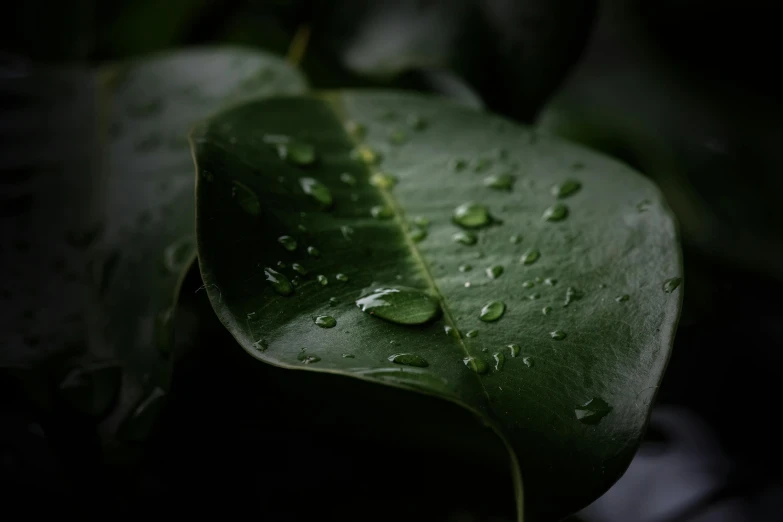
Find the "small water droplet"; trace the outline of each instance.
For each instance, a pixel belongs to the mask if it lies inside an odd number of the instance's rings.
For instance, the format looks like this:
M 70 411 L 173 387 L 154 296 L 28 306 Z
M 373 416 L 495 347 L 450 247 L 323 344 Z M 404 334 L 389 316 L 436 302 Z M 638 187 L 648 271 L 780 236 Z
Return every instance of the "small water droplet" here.
M 502 275 L 504 271 L 504 267 L 501 265 L 494 265 L 486 269 L 487 276 L 491 279 L 497 279 Z
M 304 232 L 308 231 L 307 230 L 307 229 L 304 225 L 300 224 L 297 227 L 299 231 Z
M 548 315 L 553 310 L 551 306 L 544 306 L 542 309 L 542 314 L 544 315 Z
M 613 408 L 604 400 L 598 397 L 594 397 L 574 410 L 577 419 L 585 424 L 594 425 L 599 423 Z
M 551 278 L 546 278 L 543 283 L 549 286 L 553 286 L 556 285 L 558 281 L 556 278 L 553 278 L 549 277 Z
M 355 138 L 358 139 L 363 139 L 366 134 L 366 127 L 362 124 L 355 121 L 350 120 L 345 123 L 345 130 Z
M 345 225 L 344 225 L 340 227 L 341 233 L 346 241 L 351 241 L 354 233 L 355 232 L 353 228 L 349 226 Z
M 399 354 L 394 354 L 388 357 L 388 361 L 398 364 L 417 367 L 428 367 L 429 363 L 422 357 L 415 354 L 409 353 L 397 353 Z
M 394 187 L 398 181 L 398 178 L 390 174 L 380 173 L 374 173 L 370 179 L 370 183 L 374 186 L 379 188 L 388 190 Z
M 537 261 L 540 257 L 540 252 L 536 249 L 529 249 L 521 256 L 520 261 L 525 265 L 531 265 Z
M 568 207 L 564 204 L 560 203 L 556 203 L 545 210 L 542 216 L 543 220 L 555 222 L 564 220 L 569 214 Z
M 556 197 L 560 199 L 566 198 L 578 192 L 581 188 L 581 184 L 578 180 L 569 179 L 557 184 L 552 186 L 551 190 L 551 194 Z
M 467 272 L 472 270 L 472 266 L 468 264 L 463 264 L 458 267 L 458 268 L 460 272 Z
M 460 205 L 453 211 L 453 221 L 460 226 L 467 228 L 478 228 L 486 226 L 490 224 L 491 220 L 488 210 L 484 205 L 472 202 L 468 202 Z
M 458 159 L 454 159 L 450 162 L 451 168 L 452 170 L 456 172 L 462 171 L 466 168 L 468 164 L 466 160 L 457 158 Z
M 285 263 L 282 261 L 278 261 L 276 265 L 279 268 L 283 269 L 287 267 L 286 263 Z
M 515 179 L 513 175 L 507 174 L 502 174 L 498 175 L 490 175 L 484 179 L 484 185 L 489 188 L 506 191 L 512 191 Z
M 652 203 L 648 200 L 647 201 L 646 199 L 639 202 L 636 207 L 639 213 L 647 211 L 650 207 Z
M 354 358 L 356 357 L 352 354 L 348 353 L 343 353 L 342 356 L 344 358 Z
M 573 287 L 567 287 L 566 292 L 564 306 L 568 306 L 574 301 L 581 299 L 584 295 L 584 293 Z
M 531 357 L 524 357 L 522 360 L 526 367 L 531 368 L 533 367 L 534 363 Z
M 194 241 L 192 237 L 186 237 L 178 240 L 166 247 L 163 258 L 163 263 L 166 270 L 173 274 L 178 274 L 184 267 L 194 253 Z
M 388 140 L 391 144 L 396 145 L 401 145 L 408 141 L 408 137 L 404 130 L 398 129 L 392 129 L 388 135 Z
M 235 180 L 232 183 L 232 197 L 240 207 L 248 214 L 252 216 L 258 216 L 261 211 L 261 205 L 254 191 L 244 184 Z
M 520 351 L 520 346 L 517 344 L 510 344 L 506 346 L 509 348 L 509 349 L 511 357 L 516 357 L 519 355 Z
M 482 359 L 475 357 L 470 356 L 463 359 L 463 362 L 469 369 L 478 374 L 485 374 L 488 370 L 488 366 Z
M 522 237 L 519 235 L 512 235 L 509 240 L 510 240 L 510 243 L 514 244 L 518 244 L 522 242 Z
M 599 289 L 603 289 L 607 287 L 608 286 L 604 283 L 600 283 L 598 286 Z
M 269 344 L 267 340 L 263 339 L 262 339 L 253 343 L 253 345 L 252 345 L 254 349 L 260 351 L 264 351 L 268 348 Z
M 471 283 L 468 281 L 469 282 L 465 282 L 464 285 L 465 288 L 469 288 L 471 287 Z
M 297 141 L 291 141 L 287 143 L 277 143 L 277 151 L 280 158 L 294 165 L 305 166 L 313 164 L 316 159 L 316 155 L 314 147 L 309 144 Z
M 381 159 L 381 155 L 377 152 L 366 146 L 358 146 L 352 150 L 350 155 L 352 159 L 363 162 L 368 165 L 373 165 L 379 163 Z
M 321 286 L 325 286 L 328 284 L 328 280 L 326 276 L 320 274 L 316 276 L 316 279 Z
M 418 227 L 414 227 L 409 231 L 409 236 L 413 242 L 419 242 L 423 240 L 427 237 L 428 233 L 426 229 Z
M 319 250 L 315 247 L 314 246 L 310 246 L 307 248 L 307 252 L 310 256 L 315 258 L 319 258 L 321 254 Z
M 522 283 L 522 287 L 526 289 L 527 289 L 531 288 L 535 286 L 535 282 L 532 280 L 527 280 Z
M 302 275 L 306 275 L 308 273 L 307 272 L 306 268 L 302 265 L 298 263 L 293 263 L 292 265 L 292 269 L 298 273 Z
M 493 159 L 484 157 L 485 158 L 480 158 L 475 161 L 474 166 L 474 172 L 480 173 L 488 170 L 492 167 L 493 163 Z
M 342 282 L 346 282 L 349 280 L 348 276 L 342 273 L 338 273 L 335 277 L 338 281 Z
M 415 216 L 412 221 L 417 226 L 424 228 L 428 227 L 430 224 L 430 220 L 421 216 Z
M 499 301 L 492 301 L 494 302 L 487 303 L 482 309 L 479 317 L 482 321 L 489 322 L 498 321 L 504 313 L 506 308 L 504 303 Z
M 465 337 L 470 338 L 474 338 L 479 335 L 479 331 L 475 329 L 466 332 Z
M 620 303 L 628 301 L 630 297 L 628 294 L 624 294 L 622 295 L 618 296 L 614 299 L 619 303 Z
M 340 180 L 347 185 L 352 186 L 356 185 L 356 178 L 351 174 L 347 172 L 344 172 L 340 174 Z
M 414 114 L 410 114 L 406 119 L 408 126 L 415 130 L 422 130 L 426 128 L 427 124 L 426 120 L 418 115 Z
M 396 286 L 376 288 L 372 292 L 356 301 L 356 305 L 364 312 L 397 324 L 423 324 L 435 318 L 440 312 L 439 304 L 436 299 L 422 291 L 412 288 Z
M 445 325 L 444 328 L 444 332 L 447 336 L 454 337 L 458 337 L 458 333 L 457 332 L 453 327 L 449 325 Z
M 331 306 L 336 306 L 339 302 L 337 298 L 335 297 L 331 297 L 329 300 L 330 307 Z
M 385 205 L 379 205 L 373 206 L 370 210 L 372 217 L 380 220 L 393 218 L 394 214 L 393 210 L 389 207 Z
M 291 283 L 292 283 L 294 287 L 296 287 L 300 286 L 301 282 L 299 276 L 295 276 L 291 279 Z
M 551 332 L 550 331 L 550 336 L 553 340 L 557 340 L 557 341 L 565 339 L 567 335 L 564 331 L 560 330 L 555 330 Z
M 282 274 L 268 267 L 264 269 L 266 280 L 278 294 L 285 296 L 291 295 L 294 291 L 292 286 L 288 279 Z
M 309 178 L 300 178 L 299 183 L 304 193 L 309 196 L 324 207 L 331 207 L 333 200 L 331 193 L 327 187 L 316 179 L 307 177 Z
M 298 360 L 305 364 L 310 364 L 318 362 L 321 360 L 320 357 L 311 355 L 307 355 L 306 353 L 301 353 L 297 356 Z
M 322 328 L 332 328 L 336 326 L 337 322 L 333 317 L 324 315 L 322 316 L 318 316 L 314 319 L 314 323 L 318 326 Z
M 680 285 L 683 279 L 679 277 L 675 277 L 667 280 L 663 283 L 663 289 L 665 293 L 670 293 L 677 289 Z
M 505 362 L 505 357 L 503 353 L 499 352 L 495 352 L 493 355 L 493 358 L 495 362 L 495 370 L 498 371 L 502 370 L 503 366 Z
M 473 233 L 468 231 L 460 231 L 452 234 L 452 241 L 463 244 L 468 246 L 476 244 L 477 240 L 477 236 Z
M 297 246 L 297 241 L 292 237 L 287 235 L 283 235 L 278 238 L 278 243 L 282 245 L 287 251 L 292 252 L 296 250 Z

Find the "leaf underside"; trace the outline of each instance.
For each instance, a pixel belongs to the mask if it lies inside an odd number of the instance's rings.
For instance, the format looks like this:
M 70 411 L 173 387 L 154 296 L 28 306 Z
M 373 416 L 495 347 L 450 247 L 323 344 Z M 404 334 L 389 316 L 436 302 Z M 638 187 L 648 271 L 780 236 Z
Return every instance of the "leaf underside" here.
M 624 472 L 638 445 L 668 358 L 680 307 L 681 288 L 665 281 L 682 276 L 675 224 L 658 190 L 649 181 L 618 162 L 494 117 L 441 100 L 411 94 L 343 92 L 315 97 L 253 101 L 222 113 L 197 128 L 191 137 L 197 166 L 197 244 L 203 280 L 215 311 L 234 337 L 253 357 L 278 366 L 347 375 L 442 397 L 473 410 L 498 431 L 518 461 L 525 486 L 525 514 L 550 518 L 570 514 L 599 496 Z M 398 285 L 417 289 L 438 300 L 441 313 L 425 324 L 402 326 L 362 312 L 354 302 L 374 288 Z M 451 219 L 456 206 L 472 201 L 487 206 L 492 223 L 474 230 L 475 245 L 453 240 L 462 229 Z M 280 137 L 314 146 L 316 161 L 302 166 L 279 152 Z M 304 192 L 302 178 L 313 178 L 327 187 L 332 204 Z M 483 306 L 495 300 L 505 304 L 505 313 L 493 323 L 478 319 Z M 558 200 L 550 188 L 567 180 L 579 181 L 582 188 Z M 282 295 L 267 280 L 270 268 L 291 283 L 289 295 Z M 541 218 L 557 201 L 567 206 L 566 216 L 558 221 Z M 508 174 L 514 184 L 501 189 L 486 178 Z M 337 326 L 326 329 L 315 323 L 318 316 L 333 316 Z M 373 218 L 373 206 L 392 209 L 391 219 Z M 399 352 L 412 355 L 404 365 L 388 360 Z M 290 251 L 278 239 L 289 235 L 297 244 Z M 520 260 L 533 249 L 541 254 L 533 263 Z M 502 265 L 503 272 L 491 278 L 486 269 Z M 295 271 L 294 262 L 306 268 L 307 276 Z M 389 173 L 399 181 L 394 185 L 380 173 Z M 363 125 L 367 132 L 355 132 L 354 121 Z M 521 484 L 516 487 L 521 510 Z M 486 365 L 486 374 L 472 371 Z

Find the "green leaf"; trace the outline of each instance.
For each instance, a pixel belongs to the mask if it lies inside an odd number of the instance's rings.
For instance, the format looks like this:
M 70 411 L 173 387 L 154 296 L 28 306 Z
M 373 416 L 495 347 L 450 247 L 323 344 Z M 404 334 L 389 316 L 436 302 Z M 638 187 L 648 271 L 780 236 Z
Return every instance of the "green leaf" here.
M 279 58 L 262 53 L 236 48 L 207 48 L 159 55 L 109 70 L 104 76 L 110 136 L 104 198 L 106 222 L 102 247 L 108 254 L 101 268 L 105 272 L 93 310 L 96 331 L 92 335 L 128 366 L 131 374 L 125 377 L 126 408 L 119 408 L 109 424 L 115 427 L 147 392 L 157 396 L 169 385 L 169 360 L 174 347 L 173 333 L 176 303 L 182 278 L 195 257 L 193 165 L 186 137 L 192 124 L 221 108 L 253 98 L 279 94 L 296 94 L 306 90 L 306 81 Z
M 248 103 L 222 113 L 195 129 L 192 139 L 197 166 L 197 240 L 202 277 L 215 312 L 244 349 L 259 360 L 282 367 L 340 374 L 433 395 L 465 406 L 494 428 L 508 445 L 515 471 L 525 479 L 525 513 L 546 519 L 569 514 L 597 498 L 622 474 L 636 450 L 668 358 L 680 307 L 682 287 L 667 282 L 682 275 L 675 223 L 658 190 L 649 181 L 618 162 L 495 117 L 435 98 L 414 95 L 357 91 L 305 98 L 281 98 Z M 303 166 L 280 157 L 275 141 L 307 143 L 315 149 L 315 162 Z M 315 179 L 331 192 L 328 208 L 302 190 L 300 178 Z M 403 145 L 388 141 L 389 129 L 410 120 L 421 122 Z M 484 178 L 506 173 L 516 176 L 512 191 L 485 186 Z M 552 185 L 577 180 L 582 186 L 561 200 L 552 194 Z M 552 205 L 568 205 L 568 215 L 554 221 L 543 218 Z M 463 227 L 476 236 L 476 243 L 452 239 Z M 279 242 L 281 235 L 297 240 L 293 251 Z M 334 317 L 337 326 L 324 329 L 320 316 Z M 372 210 L 378 205 L 392 209 L 393 219 Z M 515 489 L 521 514 L 523 493 L 519 479 Z

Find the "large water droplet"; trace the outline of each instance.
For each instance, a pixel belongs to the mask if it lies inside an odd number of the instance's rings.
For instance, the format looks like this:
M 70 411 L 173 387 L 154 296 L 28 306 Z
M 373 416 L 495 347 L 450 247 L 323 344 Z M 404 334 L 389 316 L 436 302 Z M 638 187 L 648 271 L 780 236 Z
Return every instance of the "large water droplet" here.
M 504 267 L 501 265 L 494 265 L 486 269 L 486 273 L 489 278 L 493 279 L 497 279 L 502 275 L 504 271 Z
M 552 195 L 560 199 L 568 197 L 574 194 L 579 191 L 581 187 L 581 183 L 576 180 L 570 179 L 562 182 L 551 187 L 551 191 Z
M 477 357 L 470 356 L 463 359 L 463 362 L 469 369 L 478 374 L 483 374 L 487 373 L 488 369 L 488 365 L 481 359 Z
M 304 266 L 298 263 L 293 263 L 292 265 L 292 269 L 298 273 L 302 275 L 306 275 L 307 271 Z
M 503 353 L 499 352 L 495 352 L 493 355 L 493 358 L 495 362 L 495 370 L 498 371 L 502 370 L 503 366 L 505 362 L 505 357 Z
M 415 354 L 407 353 L 397 353 L 399 354 L 394 354 L 388 357 L 388 360 L 394 363 L 404 365 L 418 367 L 428 367 L 429 363 L 422 357 Z
M 453 241 L 459 243 L 470 246 L 476 244 L 477 240 L 477 236 L 473 233 L 468 231 L 460 231 L 453 234 L 452 237 Z
M 474 329 L 467 332 L 466 331 L 465 337 L 470 338 L 474 338 L 478 336 L 479 332 L 478 330 Z
M 577 289 L 573 287 L 567 287 L 566 292 L 564 306 L 568 306 L 574 301 L 581 299 L 584 295 L 584 293 Z
M 487 303 L 482 309 L 479 317 L 482 321 L 489 322 L 495 321 L 501 318 L 504 313 L 506 308 L 504 303 L 499 301 L 492 301 L 494 302 Z
M 328 278 L 325 276 L 320 274 L 316 276 L 316 279 L 321 286 L 326 286 L 328 283 Z
M 265 276 L 267 281 L 278 294 L 285 296 L 291 295 L 294 290 L 289 280 L 282 274 L 268 267 L 264 269 Z
M 375 218 L 380 220 L 393 218 L 394 214 L 393 210 L 389 206 L 383 205 L 373 206 L 370 210 L 371 215 Z
M 497 190 L 510 191 L 513 189 L 513 185 L 515 180 L 514 176 L 507 174 L 501 174 L 499 175 L 490 175 L 484 179 L 484 185 L 487 187 L 492 188 Z
M 574 410 L 577 419 L 583 423 L 591 425 L 595 425 L 611 411 L 612 407 L 604 400 L 598 397 L 594 397 Z
M 372 185 L 382 189 L 390 189 L 394 187 L 398 181 L 397 177 L 390 174 L 382 173 L 374 173 L 370 178 L 370 182 Z
M 663 285 L 663 289 L 665 293 L 670 293 L 677 289 L 680 285 L 683 279 L 679 277 L 675 277 L 665 281 Z
M 478 228 L 486 226 L 492 222 L 487 208 L 483 205 L 472 202 L 467 202 L 460 205 L 454 210 L 453 217 L 453 221 L 460 226 L 468 228 Z
M 356 305 L 364 312 L 397 324 L 423 324 L 435 318 L 440 312 L 439 303 L 435 298 L 417 289 L 399 286 L 377 288 L 367 295 L 357 300 Z
M 567 335 L 564 331 L 560 330 L 555 330 L 551 332 L 550 331 L 550 336 L 553 340 L 557 340 L 557 341 L 565 339 Z
M 537 261 L 540 257 L 540 252 L 536 249 L 529 249 L 521 256 L 520 261 L 525 265 L 531 265 Z
M 280 158 L 295 165 L 305 166 L 313 164 L 316 159 L 316 155 L 314 147 L 309 144 L 297 141 L 292 141 L 287 143 L 281 143 L 277 144 L 277 151 Z
M 318 326 L 324 328 L 332 328 L 336 326 L 337 322 L 333 317 L 324 315 L 322 316 L 318 316 L 314 319 L 314 323 Z
M 310 256 L 315 258 L 319 258 L 321 254 L 319 250 L 315 247 L 314 246 L 310 246 L 307 248 L 307 252 Z
M 255 216 L 259 216 L 261 209 L 261 205 L 254 191 L 244 184 L 235 180 L 232 183 L 232 197 L 243 210 L 250 215 Z
M 331 207 L 333 200 L 330 190 L 323 184 L 314 178 L 305 177 L 307 178 L 300 178 L 299 183 L 305 194 L 306 194 L 319 203 L 322 207 Z
M 291 252 L 295 251 L 297 247 L 297 242 L 294 238 L 290 236 L 285 235 L 279 237 L 277 241 L 288 251 Z
M 297 358 L 300 361 L 305 364 L 310 364 L 318 362 L 321 360 L 320 357 L 312 355 L 308 355 L 305 353 L 300 353 Z
M 519 355 L 521 347 L 517 344 L 510 344 L 506 346 L 509 348 L 509 349 L 511 357 L 516 357 Z
M 568 207 L 564 204 L 560 203 L 556 203 L 545 210 L 542 216 L 543 220 L 555 222 L 564 220 L 568 215 Z

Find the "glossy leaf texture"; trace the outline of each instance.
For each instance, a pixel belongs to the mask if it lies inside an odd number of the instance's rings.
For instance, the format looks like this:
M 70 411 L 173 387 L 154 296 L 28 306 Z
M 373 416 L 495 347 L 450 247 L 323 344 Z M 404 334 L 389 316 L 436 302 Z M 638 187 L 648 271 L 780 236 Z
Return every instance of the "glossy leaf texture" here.
M 186 137 L 194 122 L 210 115 L 220 108 L 252 98 L 280 94 L 297 94 L 307 90 L 305 78 L 279 58 L 250 50 L 228 47 L 198 49 L 157 55 L 106 70 L 103 75 L 109 136 L 104 199 L 106 223 L 102 248 L 105 253 L 102 263 L 96 263 L 101 283 L 92 311 L 97 345 L 109 350 L 129 368 L 124 377 L 123 398 L 126 407 L 117 410 L 105 427 L 111 431 L 147 395 L 161 396 L 168 387 L 170 357 L 174 348 L 175 309 L 182 278 L 195 258 L 193 165 Z M 136 431 L 129 428 L 120 433 Z
M 655 185 L 619 162 L 484 113 L 426 96 L 388 92 L 348 91 L 313 97 L 271 99 L 239 105 L 198 126 L 191 137 L 197 166 L 197 241 L 203 281 L 218 317 L 242 346 L 257 359 L 277 366 L 345 375 L 433 395 L 463 405 L 492 426 L 508 445 L 512 462 L 524 481 L 524 511 L 535 520 L 567 515 L 598 497 L 624 472 L 637 447 L 668 358 L 681 303 L 681 263 L 675 222 Z M 281 143 L 312 152 L 312 161 L 298 162 L 281 153 Z M 390 139 L 391 131 L 404 127 L 407 140 Z M 515 484 L 520 513 L 523 508 L 521 483 Z

